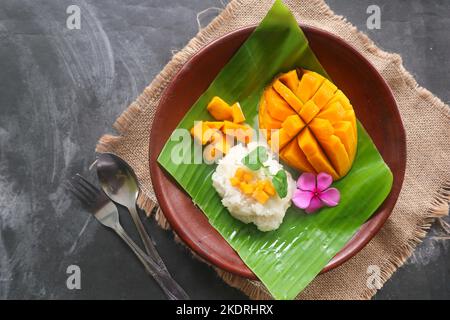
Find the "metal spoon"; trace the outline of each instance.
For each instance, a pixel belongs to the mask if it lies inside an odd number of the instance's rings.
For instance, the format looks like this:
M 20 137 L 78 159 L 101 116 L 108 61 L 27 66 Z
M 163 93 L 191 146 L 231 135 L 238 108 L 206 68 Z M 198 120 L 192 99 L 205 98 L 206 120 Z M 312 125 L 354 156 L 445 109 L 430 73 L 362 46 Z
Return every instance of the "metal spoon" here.
M 97 174 L 102 188 L 111 200 L 126 207 L 129 211 L 134 222 L 135 223 L 146 250 L 149 254 L 153 251 L 156 252 L 149 236 L 146 232 L 141 220 L 140 219 L 136 207 L 136 203 L 139 193 L 139 189 L 137 179 L 132 170 L 125 161 L 113 154 L 103 153 L 98 156 L 96 164 Z

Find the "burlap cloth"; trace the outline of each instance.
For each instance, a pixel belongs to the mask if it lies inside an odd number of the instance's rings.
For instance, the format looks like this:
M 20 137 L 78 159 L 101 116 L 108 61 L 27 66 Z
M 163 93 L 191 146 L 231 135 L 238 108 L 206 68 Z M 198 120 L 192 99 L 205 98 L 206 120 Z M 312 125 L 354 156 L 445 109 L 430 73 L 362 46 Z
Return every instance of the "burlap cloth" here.
M 322 0 L 284 0 L 299 22 L 324 29 L 341 37 L 351 44 L 373 64 L 390 86 L 398 104 L 406 132 L 407 140 L 407 163 L 404 184 L 394 211 L 382 229 L 366 247 L 353 258 L 338 268 L 317 277 L 297 298 L 304 299 L 369 299 L 375 294 L 376 289 L 367 287 L 368 266 L 375 265 L 381 269 L 382 284 L 388 280 L 397 268 L 401 266 L 412 253 L 414 248 L 425 236 L 433 221 L 448 214 L 448 203 L 450 196 L 450 108 L 424 88 L 419 87 L 415 80 L 403 67 L 401 57 L 381 50 L 364 34 L 360 32 L 342 17 L 334 14 Z M 169 227 L 162 213 L 158 210 L 149 172 L 148 158 L 149 130 L 162 92 L 175 74 L 189 58 L 206 44 L 225 34 L 242 27 L 259 23 L 266 14 L 273 1 L 263 0 L 235 0 L 230 3 L 217 18 L 190 40 L 186 47 L 174 55 L 172 59 L 144 91 L 117 120 L 113 127 L 118 131 L 118 136 L 106 135 L 101 138 L 97 147 L 97 152 L 113 152 L 127 161 L 134 168 L 143 191 L 138 203 L 147 213 L 156 212 L 155 216 L 162 227 Z M 243 291 L 252 298 L 262 299 L 271 297 L 259 282 L 244 279 L 217 269 L 218 273 L 226 283 Z

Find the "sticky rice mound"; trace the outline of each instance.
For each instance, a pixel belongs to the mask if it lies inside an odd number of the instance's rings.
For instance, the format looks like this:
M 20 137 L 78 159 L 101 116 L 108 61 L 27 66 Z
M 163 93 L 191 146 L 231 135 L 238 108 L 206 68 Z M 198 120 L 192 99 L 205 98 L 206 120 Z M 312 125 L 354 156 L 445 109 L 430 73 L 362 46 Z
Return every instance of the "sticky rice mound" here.
M 288 171 L 287 176 L 288 187 L 287 196 L 282 199 L 277 194 L 271 197 L 266 203 L 262 204 L 251 197 L 244 194 L 237 188 L 232 186 L 230 180 L 234 175 L 237 169 L 244 167 L 242 160 L 249 152 L 261 145 L 267 148 L 267 146 L 256 142 L 251 142 L 247 147 L 239 144 L 230 149 L 226 156 L 219 161 L 216 170 L 212 176 L 213 186 L 222 198 L 222 203 L 229 211 L 233 217 L 245 223 L 254 223 L 260 231 L 267 231 L 276 230 L 281 224 L 288 208 L 290 207 L 292 196 L 297 186 Z M 274 159 L 272 153 L 268 150 L 269 158 L 264 163 L 270 174 L 263 169 L 253 172 L 256 178 L 262 180 L 267 179 L 271 180 L 271 175 L 274 175 L 284 167 L 278 161 Z

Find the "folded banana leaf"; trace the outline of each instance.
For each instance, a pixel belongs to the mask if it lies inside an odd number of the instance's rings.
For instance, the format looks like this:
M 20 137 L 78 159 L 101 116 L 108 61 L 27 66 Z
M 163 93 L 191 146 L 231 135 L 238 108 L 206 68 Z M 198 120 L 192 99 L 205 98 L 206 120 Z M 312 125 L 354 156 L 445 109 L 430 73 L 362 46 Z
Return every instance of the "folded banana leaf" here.
M 245 263 L 257 276 L 276 299 L 293 299 L 309 284 L 332 258 L 351 238 L 366 220 L 374 213 L 390 192 L 393 178 L 391 172 L 363 127 L 358 123 L 358 151 L 352 168 L 346 176 L 333 185 L 341 191 L 341 203 L 336 207 L 323 209 L 316 214 L 306 215 L 303 211 L 291 205 L 280 228 L 274 231 L 266 232 L 258 231 L 253 224 L 245 224 L 233 218 L 221 203 L 221 199 L 212 187 L 211 176 L 217 166 L 204 164 L 175 164 L 171 159 L 171 154 L 178 142 L 169 140 L 157 160 L 176 180 L 192 198 L 193 202 L 204 212 L 210 222 L 236 251 Z M 257 128 L 258 103 L 263 89 L 277 74 L 299 67 L 315 71 L 327 77 L 327 73 L 320 64 L 309 46 L 306 38 L 292 14 L 281 1 L 275 1 L 274 5 L 260 24 L 192 107 L 177 127 L 190 129 L 196 120 L 212 119 L 206 110 L 206 105 L 213 96 L 219 96 L 226 101 L 239 101 L 249 124 Z

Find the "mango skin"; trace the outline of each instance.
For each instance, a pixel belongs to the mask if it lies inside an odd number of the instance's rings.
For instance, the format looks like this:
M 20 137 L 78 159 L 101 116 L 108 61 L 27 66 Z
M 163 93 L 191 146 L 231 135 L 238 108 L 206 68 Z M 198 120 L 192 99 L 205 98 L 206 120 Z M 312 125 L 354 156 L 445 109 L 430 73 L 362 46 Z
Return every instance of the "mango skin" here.
M 290 166 L 300 171 L 316 173 L 325 172 L 331 175 L 335 181 L 345 176 L 351 168 L 356 155 L 357 145 L 357 133 L 355 112 L 348 98 L 330 81 L 317 73 L 307 70 L 301 70 L 300 80 L 295 69 L 276 77 L 270 85 L 265 89 L 260 101 L 259 112 L 259 128 L 268 130 L 266 137 L 273 151 L 278 152 L 281 159 Z

